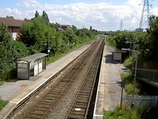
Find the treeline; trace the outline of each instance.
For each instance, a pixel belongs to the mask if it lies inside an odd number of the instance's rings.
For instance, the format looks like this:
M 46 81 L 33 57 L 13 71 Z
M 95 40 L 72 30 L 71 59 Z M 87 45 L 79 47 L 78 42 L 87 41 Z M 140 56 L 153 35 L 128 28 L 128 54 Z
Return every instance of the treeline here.
M 1 22 L 0 23 L 0 80 L 6 80 L 16 76 L 16 60 L 19 58 L 36 53 L 42 52 L 44 53 L 48 53 L 49 51 L 49 55 L 53 56 L 57 53 L 63 53 L 74 47 L 75 45 L 83 43 L 93 39 L 97 34 L 97 31 L 93 29 L 87 29 L 85 28 L 81 29 L 77 29 L 77 27 L 73 25 L 71 27 L 64 29 L 64 30 L 60 28 L 61 25 L 57 23 L 50 23 L 48 16 L 44 10 L 41 16 L 36 10 L 35 16 L 36 17 L 32 18 L 30 22 L 27 22 L 23 24 L 20 30 L 19 36 L 16 41 L 12 40 L 11 34 L 8 30 L 7 26 Z
M 126 48 L 130 48 L 133 50 L 139 51 L 138 52 L 137 54 L 133 52 L 131 54 L 129 58 L 125 61 L 128 67 L 131 67 L 135 61 L 135 59 L 137 56 L 138 54 L 138 67 L 145 68 L 152 68 L 157 69 L 158 67 L 158 17 L 156 16 L 151 16 L 149 19 L 149 28 L 147 28 L 145 32 L 129 31 L 119 31 L 115 33 L 111 33 L 111 35 L 109 35 L 109 40 L 108 40 L 110 44 L 118 49 Z

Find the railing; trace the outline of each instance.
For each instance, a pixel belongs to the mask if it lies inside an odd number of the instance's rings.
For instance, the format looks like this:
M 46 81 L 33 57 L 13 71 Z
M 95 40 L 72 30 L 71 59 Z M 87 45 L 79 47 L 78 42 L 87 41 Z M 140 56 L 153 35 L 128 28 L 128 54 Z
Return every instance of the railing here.
M 158 70 L 144 69 L 139 69 L 138 67 L 137 72 L 137 77 L 136 75 L 137 79 L 138 79 L 142 80 L 148 83 L 150 83 L 150 84 L 155 86 L 158 87 Z M 134 71 L 136 69 L 133 69 L 133 73 Z
M 142 108 L 153 107 L 157 107 L 158 101 L 158 96 L 125 96 L 123 99 L 123 104 L 126 104 L 130 109 L 131 105 L 132 103 L 133 105 L 133 107 L 138 108 Z
M 154 107 L 157 107 L 158 105 L 158 96 L 125 96 L 123 99 L 123 104 L 125 104 L 129 107 L 133 107 L 131 106 L 138 108 Z M 158 87 L 158 70 L 145 69 L 137 68 L 138 69 L 133 68 L 133 71 L 131 72 L 135 72 L 135 69 L 136 71 L 136 78 L 138 79 L 146 82 L 157 87 Z

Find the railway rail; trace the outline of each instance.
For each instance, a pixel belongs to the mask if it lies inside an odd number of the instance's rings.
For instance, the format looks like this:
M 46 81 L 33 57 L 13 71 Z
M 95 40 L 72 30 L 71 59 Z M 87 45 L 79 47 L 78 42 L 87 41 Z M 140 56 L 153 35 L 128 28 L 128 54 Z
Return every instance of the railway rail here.
M 99 69 L 101 57 L 104 45 L 104 37 L 100 37 L 99 40 L 98 40 L 94 43 L 72 63 L 71 67 L 65 68 L 65 72 L 63 72 L 63 71 L 59 73 L 60 75 L 55 77 L 59 80 L 55 83 L 53 81 L 54 77 L 52 77 L 46 84 L 41 87 L 35 92 L 22 102 L 8 115 L 7 119 L 70 119 L 74 118 L 79 119 L 86 119 L 88 114 L 91 100 L 96 79 Z

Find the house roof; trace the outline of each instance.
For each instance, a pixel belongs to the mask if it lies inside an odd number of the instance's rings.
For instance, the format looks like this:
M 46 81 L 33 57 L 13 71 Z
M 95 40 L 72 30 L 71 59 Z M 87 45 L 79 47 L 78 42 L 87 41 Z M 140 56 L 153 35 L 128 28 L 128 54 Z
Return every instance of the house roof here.
M 10 27 L 21 27 L 23 23 L 30 22 L 28 19 L 28 21 L 22 20 L 17 20 L 13 18 L 1 18 L 0 16 L 0 21 L 4 23 L 6 25 Z
M 69 25 L 60 25 L 60 29 L 61 28 L 65 30 L 67 28 L 71 28 L 71 26 Z

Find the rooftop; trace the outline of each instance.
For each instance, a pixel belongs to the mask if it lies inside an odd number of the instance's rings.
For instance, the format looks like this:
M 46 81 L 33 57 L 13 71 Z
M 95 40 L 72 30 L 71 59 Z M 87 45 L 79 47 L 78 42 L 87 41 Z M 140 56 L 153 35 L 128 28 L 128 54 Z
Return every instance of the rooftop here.
M 30 55 L 16 60 L 19 61 L 24 61 L 29 62 L 34 61 L 43 57 L 47 56 L 47 54 L 43 53 L 35 53 L 37 54 Z
M 13 18 L 1 18 L 0 16 L 0 21 L 4 23 L 6 25 L 10 27 L 21 27 L 23 23 L 30 22 L 32 21 L 28 20 L 17 20 Z

